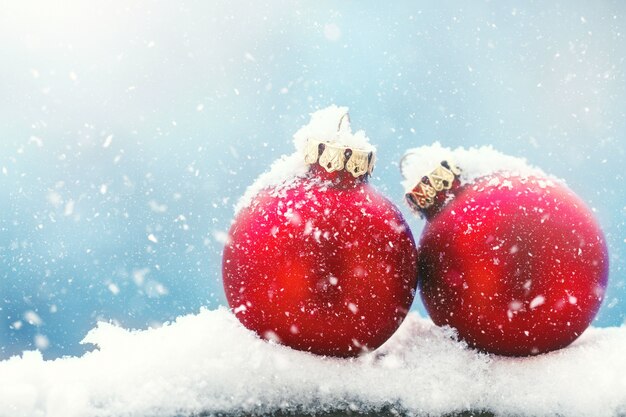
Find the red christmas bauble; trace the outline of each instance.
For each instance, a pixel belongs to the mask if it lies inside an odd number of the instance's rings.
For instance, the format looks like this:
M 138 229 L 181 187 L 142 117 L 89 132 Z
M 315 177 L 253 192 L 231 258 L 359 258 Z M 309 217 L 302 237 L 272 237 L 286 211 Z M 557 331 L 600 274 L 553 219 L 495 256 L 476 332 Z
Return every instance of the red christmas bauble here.
M 608 257 L 604 236 L 593 215 L 580 198 L 562 184 L 538 177 L 524 177 L 496 173 L 476 180 L 462 186 L 458 183 L 439 195 L 453 194 L 450 201 L 434 205 L 422 211 L 428 219 L 419 244 L 419 286 L 422 300 L 433 321 L 438 325 L 448 325 L 456 329 L 460 338 L 479 350 L 502 355 L 521 356 L 543 353 L 567 346 L 585 330 L 594 318 L 601 304 L 607 283 Z M 415 193 L 410 202 L 416 204 Z
M 365 351 L 376 349 L 392 335 L 406 316 L 415 294 L 417 275 L 417 255 L 412 235 L 399 210 L 367 182 L 367 172 L 361 175 L 342 169 L 330 172 L 315 162 L 304 178 L 297 179 L 293 185 L 279 191 L 275 188 L 265 189 L 256 196 L 251 204 L 239 212 L 230 230 L 223 257 L 223 280 L 228 303 L 242 324 L 267 339 L 274 339 L 290 347 L 319 354 L 344 357 L 355 356 Z M 353 152 L 346 148 L 345 159 Z

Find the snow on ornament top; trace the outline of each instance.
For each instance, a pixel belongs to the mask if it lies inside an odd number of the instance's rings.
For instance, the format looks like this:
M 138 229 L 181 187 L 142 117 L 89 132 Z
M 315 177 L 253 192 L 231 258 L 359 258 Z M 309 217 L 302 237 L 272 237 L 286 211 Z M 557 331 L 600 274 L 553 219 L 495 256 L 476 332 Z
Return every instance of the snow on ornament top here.
M 462 147 L 452 149 L 442 146 L 438 141 L 431 145 L 410 149 L 406 152 L 400 162 L 401 172 L 404 178 L 403 185 L 406 190 L 405 199 L 409 206 L 421 216 L 428 218 L 433 215 L 456 194 L 456 190 L 461 186 L 471 183 L 480 177 L 493 176 L 488 186 L 507 186 L 511 183 L 507 179 L 513 177 L 524 178 L 535 177 L 546 186 L 553 185 L 552 178 L 548 178 L 542 170 L 528 164 L 525 159 L 507 155 L 495 150 L 490 146 L 466 149 Z M 462 161 L 461 165 L 456 163 Z M 504 181 L 499 180 L 504 177 Z
M 369 139 L 363 130 L 352 133 L 349 117 L 346 117 L 349 111 L 348 107 L 341 107 L 333 105 L 311 114 L 311 118 L 309 123 L 298 130 L 294 135 L 294 143 L 297 152 L 301 155 L 306 151 L 307 142 L 311 138 L 330 142 L 347 147 L 354 148 L 358 148 L 370 152 L 376 152 L 375 146 L 371 145 Z
M 410 192 L 423 176 L 432 171 L 444 160 L 452 164 L 457 163 L 456 166 L 461 169 L 460 178 L 461 184 L 466 184 L 478 178 L 498 172 L 524 177 L 535 176 L 544 178 L 548 177 L 542 170 L 529 164 L 524 158 L 514 157 L 495 150 L 492 146 L 472 147 L 467 149 L 463 147 L 451 148 L 442 146 L 439 142 L 435 142 L 431 145 L 427 145 L 407 150 L 399 165 L 404 179 L 402 184 L 406 192 Z M 462 161 L 462 165 L 457 162 Z
M 293 136 L 295 151 L 292 155 L 284 155 L 272 163 L 270 169 L 259 176 L 246 190 L 235 206 L 235 215 L 244 208 L 249 206 L 256 195 L 262 190 L 271 187 L 276 187 L 275 192 L 281 192 L 294 186 L 300 178 L 304 177 L 309 170 L 309 165 L 318 162 L 323 156 L 326 166 L 330 162 L 329 157 L 338 155 L 349 148 L 353 152 L 345 159 L 335 160 L 335 166 L 343 165 L 340 169 L 347 169 L 355 176 L 370 173 L 373 167 L 375 147 L 369 143 L 369 139 L 362 130 L 352 132 L 348 115 L 348 108 L 333 105 L 312 113 L 309 123 L 300 128 Z M 322 148 L 316 159 L 313 155 L 312 146 L 322 144 Z M 362 172 L 364 163 L 363 158 L 367 158 L 366 172 Z M 327 151 L 325 156 L 326 149 L 335 151 L 331 152 Z

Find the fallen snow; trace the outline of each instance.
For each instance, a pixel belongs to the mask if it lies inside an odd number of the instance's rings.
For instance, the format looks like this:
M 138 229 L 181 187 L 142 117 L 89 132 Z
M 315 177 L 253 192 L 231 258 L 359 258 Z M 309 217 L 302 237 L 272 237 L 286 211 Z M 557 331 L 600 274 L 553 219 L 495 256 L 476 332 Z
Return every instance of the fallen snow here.
M 440 162 L 445 160 L 456 165 L 462 170 L 461 175 L 461 183 L 467 183 L 477 178 L 497 172 L 504 172 L 512 175 L 548 177 L 542 170 L 529 164 L 525 159 L 504 154 L 496 150 L 491 145 L 487 146 L 467 148 L 460 147 L 453 149 L 442 146 L 438 141 L 433 144 L 410 149 L 405 152 L 401 168 L 404 179 L 402 185 L 408 193 L 421 179 L 425 175 L 432 171 Z
M 348 147 L 353 147 L 369 151 L 375 151 L 375 147 L 371 145 L 369 140 L 364 131 L 360 130 L 353 133 L 351 127 L 350 119 L 348 115 L 349 109 L 346 107 L 341 107 L 333 105 L 311 114 L 311 118 L 309 123 L 298 130 L 294 135 L 294 142 L 297 152 L 303 155 L 307 141 L 310 138 L 333 142 Z
M 284 189 L 292 186 L 308 172 L 308 167 L 304 160 L 304 154 L 308 138 L 339 144 L 343 146 L 357 148 L 369 151 L 376 151 L 370 143 L 363 130 L 352 132 L 348 112 L 348 108 L 332 105 L 326 108 L 317 111 L 311 114 L 310 122 L 298 130 L 293 137 L 293 141 L 295 149 L 294 153 L 288 156 L 283 155 L 272 164 L 269 170 L 259 176 L 246 190 L 235 206 L 235 213 L 248 206 L 254 197 L 263 189 L 279 186 Z
M 305 163 L 303 154 L 297 152 L 288 156 L 284 155 L 272 163 L 270 169 L 259 176 L 246 190 L 235 206 L 235 214 L 245 207 L 249 206 L 255 196 L 262 190 L 271 187 L 276 187 L 280 186 L 281 189 L 287 189 L 295 185 L 300 178 L 304 177 L 308 171 L 308 167 Z
M 571 347 L 542 356 L 518 359 L 494 357 L 476 353 L 453 339 L 453 331 L 436 327 L 430 321 L 412 313 L 391 340 L 377 351 L 353 360 L 323 358 L 263 341 L 241 326 L 230 312 L 223 308 L 214 311 L 202 310 L 196 315 L 185 316 L 164 327 L 142 331 L 130 331 L 101 322 L 83 341 L 99 348 L 82 356 L 46 361 L 35 351 L 0 362 L 0 415 L 9 417 L 168 416 L 218 412 L 237 414 L 245 412 L 298 411 L 307 412 L 333 409 L 370 410 L 391 406 L 402 412 L 437 415 L 467 410 L 489 410 L 499 415 L 534 416 L 555 415 L 604 417 L 626 413 L 626 328 L 590 328 Z

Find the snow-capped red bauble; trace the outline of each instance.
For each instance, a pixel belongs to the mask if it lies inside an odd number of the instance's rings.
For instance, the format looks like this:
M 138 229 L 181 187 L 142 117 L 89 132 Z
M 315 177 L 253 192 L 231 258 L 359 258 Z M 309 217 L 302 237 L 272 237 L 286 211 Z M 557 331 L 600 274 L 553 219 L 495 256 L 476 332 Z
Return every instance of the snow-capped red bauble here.
M 540 173 L 525 173 L 500 171 L 488 173 L 466 180 L 451 160 L 435 162 L 435 168 L 422 167 L 428 174 L 419 179 L 405 195 L 409 205 L 427 220 L 420 240 L 418 252 L 418 284 L 423 302 L 434 323 L 454 327 L 460 338 L 479 350 L 500 355 L 521 356 L 540 354 L 567 346 L 585 330 L 594 318 L 602 301 L 608 278 L 608 256 L 604 236 L 592 213 L 581 199 L 559 181 L 549 179 Z M 458 166 L 463 167 L 463 159 L 457 159 Z M 484 152 L 495 152 L 488 148 Z
M 393 334 L 406 316 L 415 294 L 417 275 L 417 256 L 413 237 L 398 208 L 367 182 L 373 169 L 375 152 L 362 132 L 351 133 L 344 109 L 333 107 L 313 114 L 311 123 L 296 134 L 297 153 L 276 163 L 265 177 L 271 184 L 257 184 L 252 188 L 255 193 L 240 209 L 232 225 L 223 256 L 223 281 L 228 302 L 240 322 L 263 337 L 297 349 L 319 354 L 344 357 L 355 356 L 378 347 Z M 296 174 L 279 172 L 295 166 Z

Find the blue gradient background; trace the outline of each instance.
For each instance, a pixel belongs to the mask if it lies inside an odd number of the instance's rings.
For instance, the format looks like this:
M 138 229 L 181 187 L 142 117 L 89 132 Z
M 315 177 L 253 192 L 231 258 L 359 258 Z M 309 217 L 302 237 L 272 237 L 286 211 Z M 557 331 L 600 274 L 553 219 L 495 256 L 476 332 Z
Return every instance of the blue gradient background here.
M 625 311 L 626 196 L 623 171 L 626 164 L 626 5 L 620 1 L 517 2 L 409 1 L 387 2 L 277 1 L 273 2 L 203 1 L 168 2 L 115 0 L 110 2 L 1 2 L 0 21 L 0 358 L 34 348 L 36 337 L 45 336 L 49 342 L 45 357 L 81 353 L 79 342 L 97 320 L 113 320 L 127 327 L 142 328 L 225 302 L 220 279 L 221 236 L 230 226 L 233 205 L 244 190 L 279 155 L 292 152 L 291 135 L 308 120 L 308 112 L 333 103 L 350 106 L 353 126 L 365 129 L 380 151 L 373 183 L 402 207 L 417 238 L 423 224 L 404 208 L 397 162 L 405 149 L 438 140 L 449 146 L 493 144 L 499 150 L 522 157 L 565 180 L 594 209 L 608 239 L 611 263 L 609 290 L 595 326 L 622 325 Z M 28 323 L 34 311 L 43 322 Z M 413 308 L 423 310 L 418 299 Z

